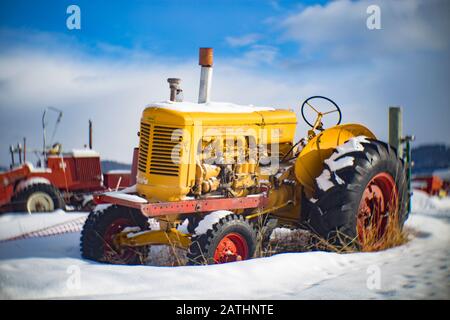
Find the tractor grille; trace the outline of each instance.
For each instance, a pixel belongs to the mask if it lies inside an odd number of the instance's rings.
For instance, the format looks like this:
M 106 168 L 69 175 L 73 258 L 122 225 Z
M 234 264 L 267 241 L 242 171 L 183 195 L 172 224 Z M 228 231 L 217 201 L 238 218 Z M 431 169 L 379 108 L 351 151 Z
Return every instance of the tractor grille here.
M 149 170 L 150 174 L 164 175 L 169 176 L 178 176 L 179 172 L 180 156 L 181 148 L 179 144 L 182 140 L 182 132 L 173 132 L 179 128 L 169 127 L 155 126 L 153 131 L 152 148 L 151 153 L 150 168 Z
M 96 182 L 100 181 L 101 174 L 100 159 L 97 157 L 93 157 L 89 158 L 75 158 L 76 175 L 77 179 L 81 182 L 92 182 L 92 181 Z
M 139 149 L 138 166 L 138 170 L 144 173 L 147 172 L 147 160 L 149 148 L 150 136 L 150 125 L 143 122 L 141 122 L 140 135 L 140 145 Z

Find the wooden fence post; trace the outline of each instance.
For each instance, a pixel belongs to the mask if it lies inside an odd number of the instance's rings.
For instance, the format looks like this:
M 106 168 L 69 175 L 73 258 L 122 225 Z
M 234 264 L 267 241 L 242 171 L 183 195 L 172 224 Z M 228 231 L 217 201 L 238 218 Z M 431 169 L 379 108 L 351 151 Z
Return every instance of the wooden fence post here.
M 402 110 L 400 106 L 391 106 L 389 109 L 389 144 L 397 150 L 398 157 L 401 158 L 403 157 L 402 136 Z

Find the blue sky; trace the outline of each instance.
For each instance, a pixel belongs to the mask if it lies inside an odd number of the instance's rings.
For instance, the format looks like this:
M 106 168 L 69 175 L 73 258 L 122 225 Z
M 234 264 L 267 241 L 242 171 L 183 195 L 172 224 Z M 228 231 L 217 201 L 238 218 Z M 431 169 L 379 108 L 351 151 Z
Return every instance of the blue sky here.
M 450 2 L 445 0 L 276 1 L 252 0 L 195 1 L 191 0 L 163 1 L 110 1 L 96 0 L 48 1 L 1 0 L 0 9 L 0 166 L 9 164 L 8 146 L 27 136 L 30 146 L 40 147 L 40 115 L 46 106 L 52 105 L 65 111 L 57 137 L 66 150 L 82 147 L 86 142 L 87 119 L 94 119 L 94 145 L 104 158 L 130 162 L 132 147 L 137 144 L 136 132 L 142 110 L 148 102 L 168 99 L 167 77 L 181 77 L 186 100 L 197 99 L 199 69 L 197 62 L 198 47 L 205 46 L 215 47 L 215 61 L 212 100 L 298 109 L 301 101 L 311 95 L 325 95 L 335 100 L 343 108 L 343 121 L 364 123 L 382 139 L 387 139 L 387 107 L 400 104 L 404 109 L 404 132 L 417 135 L 417 144 L 432 143 L 448 143 L 450 132 L 448 127 L 450 94 L 448 87 L 450 74 L 449 23 Z M 66 26 L 66 8 L 73 3 L 81 8 L 81 30 L 68 30 Z M 381 30 L 369 30 L 366 26 L 367 6 L 377 4 L 381 10 Z M 298 136 L 304 135 L 307 128 L 299 118 Z
M 271 30 L 271 19 L 288 14 L 292 9 L 318 3 L 326 3 L 326 1 L 281 1 L 247 0 L 242 1 L 228 0 L 207 1 L 203 0 L 144 0 L 126 1 L 86 0 L 70 1 L 44 0 L 39 2 L 26 0 L 3 0 L 0 26 L 5 27 L 61 33 L 74 37 L 80 42 L 88 46 L 95 53 L 96 44 L 101 43 L 133 49 L 148 50 L 157 55 L 169 54 L 178 57 L 194 56 L 200 46 L 214 46 L 220 55 L 232 56 L 240 52 L 242 48 L 229 46 L 225 40 L 228 36 L 255 33 L 264 34 L 263 44 L 278 45 L 288 54 L 293 52 L 294 46 L 288 43 L 278 43 Z M 65 25 L 66 9 L 71 4 L 77 4 L 82 10 L 82 31 L 69 31 Z

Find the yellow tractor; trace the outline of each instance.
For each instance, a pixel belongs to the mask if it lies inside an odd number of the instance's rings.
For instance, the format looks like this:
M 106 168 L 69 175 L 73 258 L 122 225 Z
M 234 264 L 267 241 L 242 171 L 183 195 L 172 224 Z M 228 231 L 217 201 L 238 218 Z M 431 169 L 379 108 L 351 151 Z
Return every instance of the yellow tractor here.
M 170 79 L 171 101 L 150 104 L 143 112 L 140 125 L 138 155 L 136 159 L 136 185 L 123 191 L 95 195 L 97 207 L 89 216 L 83 228 L 81 239 L 81 253 L 84 258 L 110 263 L 127 264 L 145 263 L 151 245 L 165 245 L 186 249 L 188 264 L 223 263 L 253 258 L 258 243 L 266 243 L 271 231 L 275 226 L 305 227 L 320 237 L 337 245 L 346 245 L 351 242 L 363 246 L 369 235 L 378 242 L 383 242 L 391 222 L 396 222 L 401 228 L 407 217 L 408 190 L 404 164 L 392 147 L 378 140 L 370 130 L 360 124 L 341 124 L 341 110 L 331 99 L 319 96 L 309 97 L 301 106 L 301 116 L 311 128 L 304 137 L 295 141 L 297 121 L 295 111 L 209 102 L 212 69 L 212 48 L 200 48 L 201 75 L 199 103 L 182 102 L 179 79 Z M 336 125 L 324 129 L 324 118 L 332 116 L 336 117 Z M 320 100 L 328 105 L 325 110 L 319 109 Z M 306 116 L 313 113 L 315 117 L 314 122 Z

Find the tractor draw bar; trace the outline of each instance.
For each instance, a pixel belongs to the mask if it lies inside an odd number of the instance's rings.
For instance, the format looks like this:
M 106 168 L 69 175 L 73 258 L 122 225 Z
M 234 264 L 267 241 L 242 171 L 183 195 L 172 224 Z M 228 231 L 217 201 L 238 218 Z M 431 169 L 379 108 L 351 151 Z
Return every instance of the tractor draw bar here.
M 244 197 L 230 198 L 214 198 L 191 200 L 175 201 L 171 202 L 143 203 L 118 196 L 117 197 L 112 193 L 100 194 L 94 196 L 94 202 L 97 204 L 112 204 L 139 209 L 145 217 L 155 217 L 176 214 L 185 214 L 203 212 L 210 212 L 220 210 L 230 210 L 256 208 L 264 208 L 268 203 L 268 198 L 266 193 L 257 194 Z

